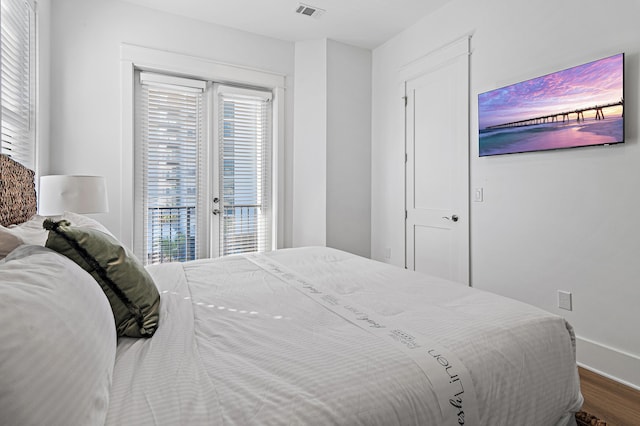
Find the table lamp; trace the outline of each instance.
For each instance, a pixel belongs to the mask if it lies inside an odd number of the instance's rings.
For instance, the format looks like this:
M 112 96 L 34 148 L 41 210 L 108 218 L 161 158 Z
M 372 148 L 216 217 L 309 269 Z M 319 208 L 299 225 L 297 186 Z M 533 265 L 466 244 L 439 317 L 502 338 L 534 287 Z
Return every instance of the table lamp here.
M 61 215 L 66 211 L 77 213 L 103 213 L 108 212 L 108 203 L 106 189 L 106 179 L 101 176 L 53 175 L 49 175 L 40 177 L 39 204 L 38 213 L 43 216 L 54 216 Z

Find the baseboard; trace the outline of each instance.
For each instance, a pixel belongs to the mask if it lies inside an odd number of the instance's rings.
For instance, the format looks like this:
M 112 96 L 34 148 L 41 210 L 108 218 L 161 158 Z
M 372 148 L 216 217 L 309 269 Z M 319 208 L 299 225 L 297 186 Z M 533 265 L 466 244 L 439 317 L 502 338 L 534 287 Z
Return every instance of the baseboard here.
M 576 336 L 577 356 L 577 363 L 582 367 L 637 390 L 640 390 L 640 357 L 627 353 L 618 350 L 587 339 Z

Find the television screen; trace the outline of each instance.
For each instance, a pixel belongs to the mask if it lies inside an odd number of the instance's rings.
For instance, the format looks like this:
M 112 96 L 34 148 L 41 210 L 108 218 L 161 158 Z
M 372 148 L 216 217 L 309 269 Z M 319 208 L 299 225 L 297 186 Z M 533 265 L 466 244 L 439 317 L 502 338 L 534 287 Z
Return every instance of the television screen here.
M 616 55 L 487 92 L 478 95 L 479 131 L 479 155 L 484 156 L 607 144 L 624 142 L 623 87 L 624 53 Z

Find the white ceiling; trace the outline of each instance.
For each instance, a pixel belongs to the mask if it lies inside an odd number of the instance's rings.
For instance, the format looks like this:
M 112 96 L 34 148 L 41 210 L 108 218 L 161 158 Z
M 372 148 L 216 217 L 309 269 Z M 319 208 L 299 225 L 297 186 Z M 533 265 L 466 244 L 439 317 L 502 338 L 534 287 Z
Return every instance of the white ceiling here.
M 294 13 L 300 3 L 296 0 L 124 0 L 138 5 L 259 34 L 288 41 L 300 41 L 327 38 L 360 47 L 372 49 L 388 40 L 426 15 L 442 6 L 450 0 L 302 0 L 303 4 L 326 10 L 324 14 L 318 18 L 306 16 Z

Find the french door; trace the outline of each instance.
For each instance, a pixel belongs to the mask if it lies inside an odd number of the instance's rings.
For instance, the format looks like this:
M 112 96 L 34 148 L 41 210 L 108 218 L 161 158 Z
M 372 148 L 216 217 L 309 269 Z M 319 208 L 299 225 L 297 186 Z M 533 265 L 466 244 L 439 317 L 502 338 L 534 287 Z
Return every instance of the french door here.
M 136 91 L 136 147 L 134 251 L 146 264 L 179 261 L 253 251 L 266 251 L 272 249 L 272 162 L 271 158 L 272 132 L 271 92 L 251 90 L 202 81 L 140 71 Z
M 270 92 L 214 84 L 214 135 L 213 164 L 217 166 L 218 172 L 213 174 L 213 211 L 212 242 L 213 256 L 222 256 L 244 252 L 269 251 L 273 246 L 272 225 L 273 220 L 272 187 L 272 100 Z

